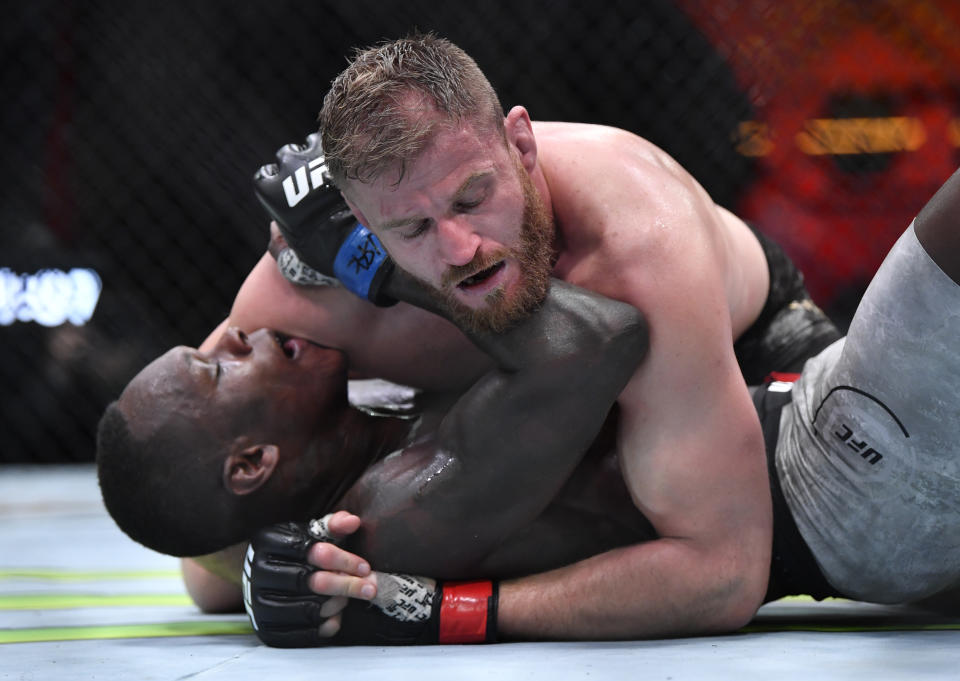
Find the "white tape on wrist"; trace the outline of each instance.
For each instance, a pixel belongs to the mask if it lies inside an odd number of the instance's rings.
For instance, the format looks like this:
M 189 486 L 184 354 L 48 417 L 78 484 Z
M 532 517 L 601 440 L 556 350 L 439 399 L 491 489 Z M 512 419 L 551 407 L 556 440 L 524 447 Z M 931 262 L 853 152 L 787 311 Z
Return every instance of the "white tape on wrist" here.
M 280 251 L 276 258 L 278 268 L 284 278 L 297 285 L 314 286 L 330 286 L 337 287 L 341 286 L 340 282 L 335 278 L 321 273 L 304 263 L 300 259 L 292 248 L 287 247 Z
M 428 620 L 432 613 L 432 604 L 436 588 L 436 581 L 429 578 L 400 574 L 376 572 L 377 586 L 377 595 L 371 602 L 387 615 L 401 622 L 420 622 Z

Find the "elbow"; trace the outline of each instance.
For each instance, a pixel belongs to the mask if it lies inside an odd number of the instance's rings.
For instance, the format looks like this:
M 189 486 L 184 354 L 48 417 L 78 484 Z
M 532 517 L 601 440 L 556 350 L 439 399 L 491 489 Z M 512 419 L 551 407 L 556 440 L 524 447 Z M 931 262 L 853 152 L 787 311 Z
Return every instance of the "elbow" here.
M 703 635 L 719 635 L 735 632 L 747 625 L 751 622 L 762 602 L 735 590 L 721 602 L 715 600 L 712 606 L 695 609 L 696 617 L 690 621 L 687 628 L 681 630 L 677 633 Z
M 232 594 L 202 595 L 192 597 L 197 608 L 204 614 L 230 614 L 243 612 L 243 608 L 242 595 L 238 592 Z
M 209 572 L 191 559 L 184 559 L 181 563 L 181 568 L 184 584 L 188 594 L 200 611 L 206 614 L 217 614 L 241 612 L 243 608 L 242 592 L 239 584 L 232 583 Z
M 767 571 L 762 573 L 743 571 L 729 579 L 723 589 L 723 596 L 717 600 L 711 616 L 705 619 L 706 633 L 727 633 L 739 630 L 750 623 L 763 603 L 767 585 Z
M 718 615 L 715 621 L 716 632 L 725 633 L 736 631 L 748 625 L 753 619 L 762 603 L 762 597 L 756 598 L 749 594 L 738 596 L 735 600 L 730 602 Z

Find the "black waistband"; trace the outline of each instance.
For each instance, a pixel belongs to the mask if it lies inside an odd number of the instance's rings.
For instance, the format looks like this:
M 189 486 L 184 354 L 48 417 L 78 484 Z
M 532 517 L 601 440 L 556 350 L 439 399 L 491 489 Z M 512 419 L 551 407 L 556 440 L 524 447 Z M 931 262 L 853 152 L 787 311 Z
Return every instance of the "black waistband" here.
M 764 602 L 772 601 L 787 595 L 798 594 L 810 595 L 818 600 L 842 595 L 827 582 L 797 527 L 783 494 L 775 463 L 781 409 L 791 401 L 792 391 L 770 392 L 765 384 L 757 388 L 753 395 L 754 403 L 761 421 L 767 455 L 768 470 L 773 506 L 773 542 L 769 585 Z
M 734 347 L 747 344 L 755 337 L 763 334 L 771 321 L 778 313 L 792 302 L 809 299 L 803 275 L 783 249 L 772 239 L 748 224 L 761 245 L 768 266 L 769 278 L 769 288 L 766 300 L 757 319 L 740 337 Z

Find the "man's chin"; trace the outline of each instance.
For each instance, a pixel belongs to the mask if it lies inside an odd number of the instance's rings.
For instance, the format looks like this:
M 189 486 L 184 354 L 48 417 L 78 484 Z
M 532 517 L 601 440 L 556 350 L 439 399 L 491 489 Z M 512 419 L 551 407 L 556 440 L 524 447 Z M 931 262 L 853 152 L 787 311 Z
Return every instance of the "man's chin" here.
M 443 296 L 455 323 L 466 331 L 476 333 L 502 333 L 535 310 L 542 302 L 546 295 L 546 286 L 532 286 L 528 284 L 519 287 L 512 295 L 508 296 L 501 287 L 489 293 L 484 299 L 482 306 L 474 308 L 464 303 L 451 294 Z

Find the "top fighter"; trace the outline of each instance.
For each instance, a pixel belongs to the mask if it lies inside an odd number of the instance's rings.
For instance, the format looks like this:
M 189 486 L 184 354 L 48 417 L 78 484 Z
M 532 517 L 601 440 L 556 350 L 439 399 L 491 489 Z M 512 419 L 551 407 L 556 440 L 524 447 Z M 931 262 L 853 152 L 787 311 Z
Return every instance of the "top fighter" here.
M 700 186 L 662 151 L 626 132 L 578 124 L 533 124 L 522 106 L 503 114 L 491 87 L 469 56 L 444 40 L 423 36 L 393 42 L 360 54 L 331 87 L 321 117 L 321 130 L 331 172 L 358 218 L 378 235 L 398 265 L 444 291 L 479 323 L 497 326 L 529 309 L 552 275 L 642 308 L 651 326 L 650 352 L 621 395 L 618 449 L 632 498 L 657 529 L 659 540 L 604 554 L 567 569 L 569 580 L 547 577 L 550 587 L 579 598 L 549 598 L 555 605 L 579 603 L 579 611 L 544 613 L 540 599 L 518 592 L 507 600 L 529 613 L 532 627 L 543 616 L 564 636 L 645 636 L 672 632 L 725 630 L 749 620 L 766 591 L 772 521 L 761 430 L 742 375 L 754 382 L 770 371 L 796 371 L 803 360 L 837 337 L 836 331 L 807 299 L 799 275 L 770 243 L 762 243 L 744 223 L 712 202 Z M 297 304 L 277 305 L 275 275 L 261 262 L 231 313 L 231 322 L 245 329 L 269 325 L 346 349 L 356 370 L 413 385 L 462 387 L 477 377 L 482 360 L 446 327 L 401 305 L 381 313 L 327 290 L 320 294 L 332 302 L 310 318 L 314 328 L 288 328 Z M 285 235 L 309 264 L 313 256 L 306 229 Z M 618 603 L 622 610 L 612 617 L 604 604 Z

